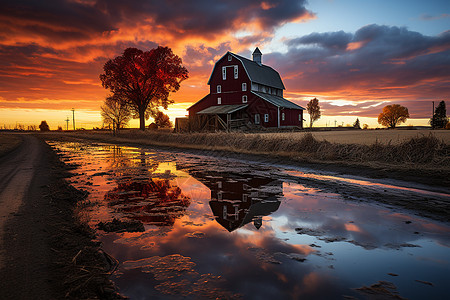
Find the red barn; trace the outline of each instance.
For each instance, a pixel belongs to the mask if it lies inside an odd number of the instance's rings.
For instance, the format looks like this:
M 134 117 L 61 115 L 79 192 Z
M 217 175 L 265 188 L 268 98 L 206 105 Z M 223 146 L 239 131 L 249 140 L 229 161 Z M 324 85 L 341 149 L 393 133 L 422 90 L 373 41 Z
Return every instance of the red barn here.
M 268 128 L 303 128 L 303 112 L 304 108 L 282 97 L 285 88 L 279 73 L 272 68 L 263 64 L 261 51 L 257 47 L 253 53 L 253 60 L 228 52 L 216 62 L 208 82 L 210 86 L 210 93 L 187 109 L 189 113 L 189 121 L 191 130 L 220 130 L 239 129 L 263 127 Z

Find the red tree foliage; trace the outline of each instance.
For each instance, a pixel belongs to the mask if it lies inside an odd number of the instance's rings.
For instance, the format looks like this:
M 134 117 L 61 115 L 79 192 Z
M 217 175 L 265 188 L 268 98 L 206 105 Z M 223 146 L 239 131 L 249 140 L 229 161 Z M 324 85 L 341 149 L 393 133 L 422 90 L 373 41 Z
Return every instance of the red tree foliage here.
M 181 58 L 174 54 L 170 48 L 160 46 L 149 51 L 144 51 L 134 48 L 127 48 L 122 55 L 105 63 L 104 68 L 104 73 L 100 75 L 103 87 L 109 89 L 114 94 L 126 99 L 136 117 L 140 118 L 140 129 L 145 131 L 145 120 L 151 115 L 155 115 L 158 107 L 162 107 L 167 110 L 168 105 L 174 102 L 168 98 L 170 93 L 179 90 L 181 82 L 188 78 L 188 71 L 182 64 Z

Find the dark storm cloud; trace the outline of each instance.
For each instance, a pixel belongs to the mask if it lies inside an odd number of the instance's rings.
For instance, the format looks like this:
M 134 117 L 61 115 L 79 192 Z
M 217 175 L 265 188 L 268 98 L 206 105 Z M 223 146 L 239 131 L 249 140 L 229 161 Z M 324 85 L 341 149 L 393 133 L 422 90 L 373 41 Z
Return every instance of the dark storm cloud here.
M 190 35 L 209 35 L 227 30 L 233 30 L 244 24 L 255 24 L 265 30 L 271 30 L 277 26 L 290 21 L 311 17 L 312 13 L 306 10 L 304 6 L 306 1 L 276 0 L 265 1 L 245 0 L 219 1 L 203 0 L 195 1 L 173 0 L 164 1 L 118 0 L 79 1 L 75 0 L 48 0 L 44 1 L 24 0 L 11 1 L 0 0 L 0 22 L 3 38 L 24 35 L 39 36 L 52 41 L 84 40 L 91 39 L 94 35 L 116 30 L 122 26 L 131 27 L 144 24 L 159 28 L 175 36 Z
M 328 33 L 312 33 L 308 35 L 298 38 L 287 41 L 287 46 L 292 46 L 304 44 L 305 45 L 318 45 L 325 48 L 332 48 L 341 50 L 345 50 L 350 42 L 352 38 L 352 33 L 346 33 L 343 31 L 338 32 Z
M 290 48 L 286 54 L 274 53 L 266 56 L 266 61 L 277 67 L 281 74 L 286 77 L 285 82 L 289 91 L 295 90 L 312 93 L 327 93 L 343 91 L 340 95 L 348 95 L 350 99 L 369 100 L 378 99 L 401 98 L 405 101 L 442 98 L 450 93 L 450 30 L 436 36 L 427 36 L 399 27 L 382 26 L 373 24 L 361 28 L 353 34 L 341 32 L 315 33 L 287 41 L 286 45 Z M 424 115 L 421 111 L 417 115 Z
M 90 32 L 102 32 L 114 29 L 114 20 L 112 20 L 107 12 L 101 10 L 95 5 L 89 5 L 74 1 L 69 1 L 49 0 L 43 1 L 25 0 L 9 1 L 2 0 L 0 3 L 0 23 L 4 29 L 4 33 L 8 33 L 28 35 L 41 35 L 56 41 L 61 40 L 76 40 L 88 38 Z

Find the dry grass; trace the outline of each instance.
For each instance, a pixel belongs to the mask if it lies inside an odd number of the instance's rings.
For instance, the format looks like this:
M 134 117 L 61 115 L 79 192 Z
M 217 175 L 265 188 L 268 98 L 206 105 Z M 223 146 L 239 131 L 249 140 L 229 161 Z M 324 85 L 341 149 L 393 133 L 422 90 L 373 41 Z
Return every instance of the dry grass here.
M 333 142 L 326 139 L 324 132 L 307 133 L 303 132 L 289 133 L 227 133 L 223 132 L 213 133 L 173 133 L 165 131 L 148 131 L 128 130 L 120 133 L 115 137 L 107 133 L 91 132 L 77 133 L 75 137 L 94 139 L 109 142 L 131 143 L 192 149 L 228 151 L 251 154 L 264 154 L 287 157 L 293 159 L 311 162 L 333 162 L 368 165 L 389 165 L 408 166 L 413 169 L 419 164 L 426 167 L 447 168 L 450 164 L 450 147 L 448 141 L 450 132 L 427 131 L 427 134 L 415 131 L 386 131 L 382 133 L 376 131 L 326 132 L 334 136 Z M 346 138 L 354 133 L 355 137 L 351 143 L 345 143 Z M 362 138 L 363 134 L 368 136 Z M 394 139 L 395 134 L 399 136 Z
M 359 144 L 370 145 L 374 143 L 389 144 L 398 144 L 409 140 L 412 138 L 427 136 L 431 134 L 437 138 L 443 140 L 446 144 L 450 144 L 450 130 L 428 130 L 424 129 L 422 130 L 357 130 L 329 131 L 321 131 L 313 132 L 314 137 L 320 141 L 328 141 L 333 143 L 348 144 Z M 300 139 L 307 133 L 303 132 L 287 132 L 283 133 L 265 133 L 260 135 L 267 138 L 280 137 L 291 139 Z
M 6 133 L 0 133 L 0 157 L 16 148 L 21 142 L 21 138 L 15 135 Z

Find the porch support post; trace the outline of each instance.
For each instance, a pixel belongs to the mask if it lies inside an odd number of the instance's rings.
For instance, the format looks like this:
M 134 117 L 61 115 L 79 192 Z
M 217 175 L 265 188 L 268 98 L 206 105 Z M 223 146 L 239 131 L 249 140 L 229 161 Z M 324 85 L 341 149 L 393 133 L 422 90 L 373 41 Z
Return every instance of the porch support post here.
M 278 122 L 277 127 L 280 128 L 280 107 L 278 107 Z

